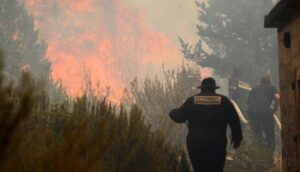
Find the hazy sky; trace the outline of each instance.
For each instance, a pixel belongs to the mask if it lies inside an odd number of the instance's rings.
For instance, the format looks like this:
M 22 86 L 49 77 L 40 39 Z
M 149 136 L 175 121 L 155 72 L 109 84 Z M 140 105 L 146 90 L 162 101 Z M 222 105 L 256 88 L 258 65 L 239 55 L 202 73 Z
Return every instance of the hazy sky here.
M 196 33 L 197 13 L 196 9 L 195 0 L 125 0 L 132 4 L 132 5 L 145 12 L 145 17 L 148 22 L 155 30 L 160 31 L 168 35 L 172 38 L 173 42 L 177 43 L 177 35 L 179 35 L 190 42 L 196 40 Z

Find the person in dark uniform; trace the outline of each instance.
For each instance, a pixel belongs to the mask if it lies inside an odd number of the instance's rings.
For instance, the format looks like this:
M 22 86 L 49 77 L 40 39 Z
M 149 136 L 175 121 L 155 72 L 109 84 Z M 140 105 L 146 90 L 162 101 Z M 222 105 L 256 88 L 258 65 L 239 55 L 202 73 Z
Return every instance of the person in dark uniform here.
M 231 130 L 231 143 L 235 149 L 239 147 L 242 139 L 242 134 L 240 122 L 238 115 L 232 104 L 228 98 L 220 94 L 216 94 L 215 90 L 219 88 L 216 84 L 214 78 L 207 78 L 202 81 L 202 83 L 200 87 L 201 93 L 188 98 L 179 108 L 172 110 L 169 114 L 170 118 L 177 123 L 187 123 L 189 131 L 186 139 L 187 147 L 190 159 L 195 172 L 223 172 L 226 154 L 227 138 L 226 133 L 228 123 Z
M 276 113 L 279 103 L 279 98 L 280 100 L 279 94 L 277 90 L 272 84 L 271 80 L 271 76 L 267 75 L 269 76 L 265 76 L 261 79 L 261 83 L 257 86 L 253 88 L 249 95 L 248 102 L 248 115 L 250 122 L 251 125 L 255 133 L 258 137 L 262 138 L 263 131 L 265 134 L 265 138 L 266 146 L 269 148 L 273 148 L 274 150 L 275 144 L 274 121 L 274 119 L 273 114 Z M 271 109 L 271 105 L 274 100 L 274 105 Z

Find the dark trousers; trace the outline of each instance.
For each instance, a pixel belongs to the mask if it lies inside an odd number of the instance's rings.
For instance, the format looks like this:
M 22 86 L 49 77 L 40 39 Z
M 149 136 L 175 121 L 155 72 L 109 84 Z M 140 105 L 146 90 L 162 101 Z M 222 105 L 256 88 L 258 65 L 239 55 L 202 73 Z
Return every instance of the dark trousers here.
M 273 148 L 274 150 L 275 142 L 275 135 L 274 122 L 273 115 L 271 110 L 266 110 L 264 111 L 260 111 L 256 112 L 252 111 L 249 111 L 248 114 L 252 128 L 257 136 L 263 139 L 262 134 L 264 132 L 266 136 L 265 140 L 268 148 Z
M 223 172 L 225 163 L 226 151 L 226 145 L 219 145 L 218 147 L 207 145 L 209 146 L 205 146 L 198 144 L 192 140 L 187 139 L 187 147 L 189 155 L 194 171 L 195 172 Z

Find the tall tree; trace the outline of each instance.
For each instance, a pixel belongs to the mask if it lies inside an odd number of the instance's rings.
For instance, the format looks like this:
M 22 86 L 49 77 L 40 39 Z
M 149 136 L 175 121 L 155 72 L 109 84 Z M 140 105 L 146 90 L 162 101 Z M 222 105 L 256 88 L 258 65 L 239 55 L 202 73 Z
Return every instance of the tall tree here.
M 51 69 L 51 64 L 45 57 L 47 45 L 44 41 L 40 39 L 38 30 L 35 27 L 33 17 L 29 14 L 24 6 L 20 1 L 16 0 L 1 0 L 0 7 L 0 48 L 5 54 L 6 71 L 9 75 L 16 74 L 20 71 L 25 69 L 31 71 L 35 75 L 42 78 L 49 78 L 50 73 Z
M 266 30 L 263 23 L 264 17 L 274 4 L 274 0 L 254 0 L 250 1 L 246 0 L 228 0 L 224 1 L 220 0 L 210 0 L 207 2 L 202 1 L 196 3 L 199 15 L 198 14 L 197 35 L 200 40 L 193 46 L 192 46 L 180 39 L 184 56 L 188 59 L 195 61 L 199 64 L 206 67 L 212 67 L 217 75 L 224 77 L 228 77 L 232 72 L 234 68 L 238 68 L 242 73 L 242 77 L 248 82 L 255 84 L 262 75 L 271 72 L 276 81 L 277 79 L 278 71 L 277 67 L 276 40 L 275 30 Z

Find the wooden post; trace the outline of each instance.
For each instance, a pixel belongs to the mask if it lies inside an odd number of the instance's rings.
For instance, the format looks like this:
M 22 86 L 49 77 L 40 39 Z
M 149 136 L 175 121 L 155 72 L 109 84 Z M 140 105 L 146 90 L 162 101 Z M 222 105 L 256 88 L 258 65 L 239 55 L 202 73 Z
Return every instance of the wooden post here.
M 296 162 L 296 171 L 300 171 L 300 68 L 296 68 L 295 75 L 295 96 L 296 118 L 295 122 L 296 120 L 297 132 L 297 141 L 296 145 L 297 149 L 296 158 L 297 158 Z

